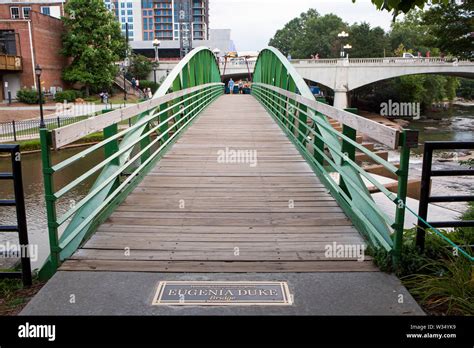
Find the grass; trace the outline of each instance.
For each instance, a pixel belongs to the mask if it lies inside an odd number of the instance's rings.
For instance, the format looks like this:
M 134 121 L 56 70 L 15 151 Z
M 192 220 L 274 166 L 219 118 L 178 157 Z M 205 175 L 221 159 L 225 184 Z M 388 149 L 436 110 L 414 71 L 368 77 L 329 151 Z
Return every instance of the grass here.
M 17 315 L 24 307 L 35 294 L 40 290 L 44 283 L 39 281 L 35 278 L 31 287 L 27 288 L 23 288 L 21 280 L 17 279 L 4 279 L 0 280 L 0 316 L 6 316 Z
M 34 140 L 30 140 L 15 142 L 20 145 L 20 150 L 23 151 L 33 151 L 40 150 L 41 148 L 40 140 L 38 139 L 32 139 Z M 97 132 L 86 136 L 82 138 L 71 144 L 71 145 L 84 144 L 99 142 L 103 140 L 104 138 L 102 133 L 101 132 Z
M 426 312 L 432 315 L 474 315 L 474 287 L 473 266 L 472 262 L 458 252 L 438 235 L 428 229 L 426 236 L 425 252 L 421 255 L 415 244 L 416 229 L 405 230 L 402 255 L 398 269 L 393 265 L 391 255 L 382 250 L 375 250 L 371 248 L 369 252 L 373 257 L 376 264 L 382 271 L 393 272 L 399 277 L 412 295 L 416 299 Z M 458 228 L 451 232 L 440 231 L 457 245 L 462 247 L 468 254 L 473 255 L 474 237 L 474 228 Z M 471 201 L 468 211 L 462 216 L 462 220 L 474 220 L 474 205 Z

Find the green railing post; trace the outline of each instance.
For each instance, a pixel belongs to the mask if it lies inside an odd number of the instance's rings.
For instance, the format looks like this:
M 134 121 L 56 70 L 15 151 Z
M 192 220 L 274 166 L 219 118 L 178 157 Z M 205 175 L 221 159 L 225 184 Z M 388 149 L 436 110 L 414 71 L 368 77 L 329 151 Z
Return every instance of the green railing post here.
M 47 273 L 46 277 L 55 273 L 60 263 L 60 250 L 58 238 L 58 230 L 56 208 L 56 199 L 54 195 L 54 190 L 53 173 L 51 159 L 51 150 L 50 150 L 52 142 L 51 133 L 48 129 L 42 128 L 40 132 L 41 154 L 42 162 L 45 195 L 47 218 L 47 224 L 49 237 L 50 251 L 51 253 L 49 262 L 50 268 L 44 271 Z
M 393 261 L 396 266 L 399 264 L 402 251 L 405 214 L 405 208 L 407 192 L 407 188 L 409 164 L 410 148 L 407 143 L 407 134 L 404 130 L 400 135 L 400 166 L 398 172 L 398 187 L 396 209 L 395 222 L 393 226 L 395 233 L 393 255 Z

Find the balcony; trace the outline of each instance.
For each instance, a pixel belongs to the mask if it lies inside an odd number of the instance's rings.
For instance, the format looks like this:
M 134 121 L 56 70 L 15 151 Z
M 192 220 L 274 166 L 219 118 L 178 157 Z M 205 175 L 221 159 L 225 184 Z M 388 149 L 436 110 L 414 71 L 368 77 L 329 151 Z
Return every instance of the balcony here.
M 22 60 L 21 56 L 8 55 L 4 54 L 0 54 L 0 70 L 15 71 L 21 71 L 22 69 Z

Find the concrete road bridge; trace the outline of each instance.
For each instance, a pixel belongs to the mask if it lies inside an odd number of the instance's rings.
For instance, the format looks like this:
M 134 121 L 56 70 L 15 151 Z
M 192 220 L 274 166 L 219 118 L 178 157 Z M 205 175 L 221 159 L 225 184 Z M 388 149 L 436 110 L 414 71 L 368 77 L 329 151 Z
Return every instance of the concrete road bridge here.
M 301 59 L 291 61 L 298 74 L 306 80 L 328 87 L 334 91 L 334 106 L 342 109 L 348 107 L 348 92 L 363 86 L 379 81 L 401 76 L 417 74 L 434 74 L 447 75 L 470 78 L 474 78 L 474 62 L 456 59 L 449 61 L 443 58 L 436 57 L 428 58 L 407 58 L 388 57 L 384 58 L 363 58 L 307 60 Z M 248 75 L 253 75 L 256 62 L 252 61 L 247 62 L 239 60 L 234 62 L 220 63 L 221 74 L 226 77 L 241 78 Z M 159 73 L 162 77 L 175 66 L 176 62 L 163 62 Z

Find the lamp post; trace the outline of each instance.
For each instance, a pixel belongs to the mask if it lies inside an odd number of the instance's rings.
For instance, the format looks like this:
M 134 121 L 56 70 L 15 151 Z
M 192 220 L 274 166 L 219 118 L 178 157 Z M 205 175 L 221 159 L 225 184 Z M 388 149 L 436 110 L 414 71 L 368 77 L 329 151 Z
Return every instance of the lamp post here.
M 155 50 L 155 62 L 158 63 L 159 63 L 159 47 L 161 43 L 158 39 L 155 38 L 153 41 L 153 46 Z
M 153 41 L 153 45 L 155 52 L 155 60 L 153 64 L 154 78 L 154 82 L 156 85 L 157 79 L 156 75 L 159 64 L 159 47 L 161 43 L 158 39 L 155 38 Z
M 341 48 L 340 57 L 343 58 L 345 57 L 344 47 L 343 44 L 343 40 L 349 36 L 349 34 L 344 31 L 343 31 L 339 33 L 338 32 L 338 36 L 341 40 Z
M 35 72 L 37 79 L 37 87 L 39 99 L 40 111 L 40 128 L 46 128 L 44 121 L 43 104 L 42 106 L 43 102 L 41 87 L 41 77 L 42 69 L 38 63 L 35 68 Z
M 346 44 L 343 48 L 344 50 L 348 50 L 352 48 L 353 47 L 349 44 Z M 349 58 L 349 54 L 347 54 L 347 60 Z

